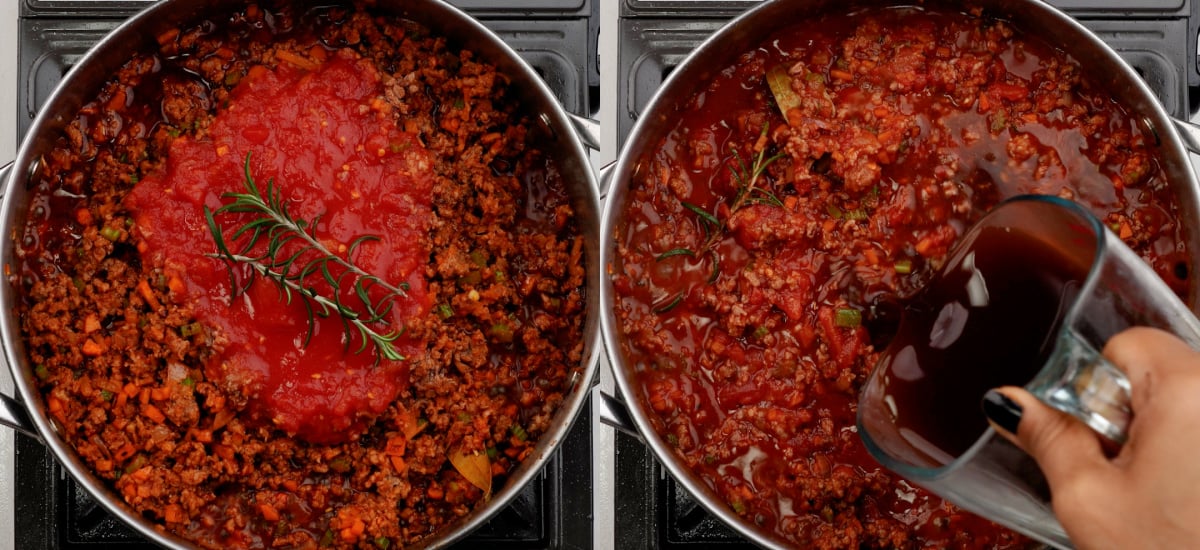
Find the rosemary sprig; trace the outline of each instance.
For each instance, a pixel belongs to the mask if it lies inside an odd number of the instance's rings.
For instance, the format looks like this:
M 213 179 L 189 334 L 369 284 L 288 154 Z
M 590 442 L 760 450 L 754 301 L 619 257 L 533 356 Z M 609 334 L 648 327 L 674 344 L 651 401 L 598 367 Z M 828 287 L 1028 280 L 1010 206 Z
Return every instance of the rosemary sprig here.
M 731 214 L 747 204 L 765 204 L 779 207 L 783 207 L 783 202 L 767 189 L 758 187 L 759 179 L 769 166 L 786 154 L 778 153 L 770 157 L 766 157 L 766 149 L 760 150 L 755 157 L 752 167 L 747 167 L 736 148 L 732 152 L 737 165 L 737 169 L 731 164 L 726 165 L 733 175 L 734 180 L 738 185 L 734 200 L 730 207 Z M 764 123 L 761 134 L 765 136 L 769 127 Z
M 736 185 L 736 190 L 729 208 L 729 217 L 748 204 L 762 204 L 779 207 L 784 203 L 769 190 L 758 185 L 764 180 L 763 176 L 770 165 L 786 155 L 783 152 L 767 157 L 765 148 L 755 155 L 752 164 L 748 166 L 737 149 L 733 148 L 731 161 L 725 165 L 732 175 L 732 180 Z M 716 270 L 719 263 L 719 257 L 716 252 L 716 246 L 724 234 L 727 223 L 698 205 L 685 201 L 681 201 L 682 206 L 697 215 L 705 235 L 705 241 L 700 250 L 674 249 L 658 256 L 656 260 L 661 261 L 674 256 L 685 255 L 696 257 L 703 255 L 713 255 L 714 271 L 709 278 L 709 282 L 715 281 L 718 274 Z M 760 137 L 765 136 L 768 130 L 768 124 L 763 124 Z
M 784 203 L 769 190 L 759 186 L 763 175 L 771 164 L 783 157 L 786 153 L 780 153 L 767 157 L 765 148 L 755 155 L 752 164 L 748 166 L 736 148 L 731 148 L 732 158 L 726 165 L 732 176 L 732 180 L 736 185 L 736 191 L 729 206 L 729 217 L 748 204 L 762 204 L 779 207 Z M 682 206 L 697 215 L 705 235 L 705 241 L 699 250 L 680 248 L 669 250 L 657 256 L 655 261 L 663 261 L 676 256 L 687 256 L 691 257 L 710 256 L 713 268 L 707 280 L 709 284 L 715 283 L 719 277 L 720 256 L 717 250 L 717 245 L 723 237 L 726 226 L 726 222 L 698 205 L 685 201 L 681 201 Z M 664 305 L 654 309 L 655 313 L 664 313 L 678 306 L 683 298 L 683 293 L 678 293 Z M 761 141 L 768 131 L 768 125 L 764 123 L 759 137 Z
M 755 155 L 752 165 L 747 166 L 737 148 L 731 148 L 732 161 L 726 163 L 726 167 L 730 172 L 737 189 L 729 206 L 729 217 L 748 204 L 762 204 L 779 207 L 784 203 L 769 190 L 759 186 L 763 175 L 771 164 L 785 156 L 782 152 L 768 157 L 765 147 Z M 723 234 L 725 227 L 725 221 L 721 220 L 715 215 L 692 203 L 682 201 L 682 205 L 696 214 L 704 227 L 707 237 L 704 249 L 712 249 Z M 764 123 L 759 138 L 764 137 L 768 130 L 768 125 Z
M 230 201 L 214 211 L 204 207 L 205 217 L 218 252 L 209 256 L 225 261 L 230 276 L 233 298 L 247 291 L 259 275 L 273 281 L 279 286 L 281 297 L 290 305 L 294 293 L 301 295 L 307 314 L 308 331 L 303 344 L 308 345 L 314 332 L 316 315 L 325 318 L 336 312 L 339 316 L 346 334 L 346 347 L 350 345 L 355 331 L 361 344 L 354 353 L 362 353 L 370 343 L 376 347 L 376 359 L 404 360 L 393 344 L 403 332 L 403 328 L 381 333 L 370 326 L 376 323 L 385 323 L 395 300 L 406 295 L 407 283 L 394 286 L 356 266 L 350 257 L 363 243 L 380 240 L 378 236 L 367 235 L 357 238 L 348 246 L 344 257 L 332 253 L 315 235 L 320 215 L 309 221 L 291 216 L 280 188 L 270 178 L 264 191 L 259 189 L 250 171 L 251 154 L 247 153 L 244 164 L 244 193 L 223 193 L 222 198 Z M 251 219 L 226 236 L 214 218 L 223 214 L 249 214 Z M 341 300 L 342 285 L 352 280 L 354 294 L 365 310 L 360 312 Z M 330 296 L 321 295 L 311 281 L 315 276 L 324 281 L 333 289 Z M 237 265 L 247 265 L 251 270 L 248 277 L 238 277 Z M 382 289 L 385 295 L 373 301 L 370 296 L 372 289 Z M 237 252 L 232 252 L 228 242 L 244 242 Z M 265 240 L 264 251 L 255 254 L 254 249 Z M 331 266 L 339 266 L 344 270 L 335 277 Z M 290 244 L 294 250 L 284 250 Z

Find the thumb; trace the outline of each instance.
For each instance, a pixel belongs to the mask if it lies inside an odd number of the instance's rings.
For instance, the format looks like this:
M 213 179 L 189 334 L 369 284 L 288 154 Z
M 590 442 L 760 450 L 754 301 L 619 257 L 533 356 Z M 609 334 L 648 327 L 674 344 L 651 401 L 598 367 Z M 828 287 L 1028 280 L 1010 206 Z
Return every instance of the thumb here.
M 1099 436 L 1083 423 L 1071 416 L 1047 406 L 1023 388 L 1004 387 L 986 392 L 982 404 L 983 411 L 996 431 L 1017 445 L 1036 460 L 1053 492 L 1056 487 L 1066 487 L 1113 467 L 1106 457 Z

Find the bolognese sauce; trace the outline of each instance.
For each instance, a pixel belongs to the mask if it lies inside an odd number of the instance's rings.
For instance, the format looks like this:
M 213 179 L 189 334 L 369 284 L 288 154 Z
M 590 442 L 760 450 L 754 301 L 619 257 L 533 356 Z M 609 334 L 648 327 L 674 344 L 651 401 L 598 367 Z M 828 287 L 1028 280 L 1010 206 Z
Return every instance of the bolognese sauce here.
M 1187 256 L 1177 206 L 1146 133 L 1103 88 L 1089 81 L 1075 61 L 1050 45 L 982 12 L 919 6 L 819 15 L 771 36 L 697 87 L 664 139 L 641 159 L 617 232 L 617 258 L 611 269 L 621 346 L 652 424 L 680 460 L 710 486 L 736 514 L 786 542 L 805 548 L 1004 548 L 1028 546 L 1030 542 L 915 487 L 874 463 L 860 441 L 855 424 L 858 389 L 877 361 L 907 300 L 929 280 L 958 236 L 987 210 L 1007 197 L 1027 193 L 1053 194 L 1077 201 L 1090 208 L 1182 295 L 1188 289 Z
M 281 1 L 277 5 L 250 4 L 239 12 L 161 34 L 154 49 L 133 56 L 72 119 L 39 165 L 11 282 L 21 293 L 21 330 L 51 417 L 83 461 L 138 513 L 202 547 L 382 547 L 411 545 L 431 537 L 481 505 L 535 449 L 583 361 L 584 272 L 582 238 L 562 176 L 497 69 L 418 23 L 372 12 L 368 3 L 300 9 Z M 270 227 L 254 245 L 254 227 Z

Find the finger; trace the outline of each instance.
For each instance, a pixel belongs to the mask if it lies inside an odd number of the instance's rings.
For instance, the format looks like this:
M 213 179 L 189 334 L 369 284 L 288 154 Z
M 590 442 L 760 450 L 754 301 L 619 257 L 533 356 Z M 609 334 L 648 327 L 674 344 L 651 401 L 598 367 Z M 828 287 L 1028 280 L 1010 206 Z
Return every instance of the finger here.
M 1051 408 L 1023 389 L 1015 387 L 1006 387 L 986 393 L 982 406 L 986 416 L 999 433 L 1017 445 L 1035 459 L 1054 492 L 1056 487 L 1065 487 L 1096 475 L 1109 475 L 1114 467 L 1106 459 L 1099 437 L 1087 426 L 1073 417 Z
M 1155 385 L 1177 372 L 1194 371 L 1198 353 L 1182 340 L 1167 332 L 1157 329 L 1145 327 L 1135 327 L 1117 334 L 1106 343 L 1103 353 L 1115 366 L 1124 372 L 1129 379 L 1132 388 L 1131 405 L 1134 411 L 1140 409 L 1155 392 Z

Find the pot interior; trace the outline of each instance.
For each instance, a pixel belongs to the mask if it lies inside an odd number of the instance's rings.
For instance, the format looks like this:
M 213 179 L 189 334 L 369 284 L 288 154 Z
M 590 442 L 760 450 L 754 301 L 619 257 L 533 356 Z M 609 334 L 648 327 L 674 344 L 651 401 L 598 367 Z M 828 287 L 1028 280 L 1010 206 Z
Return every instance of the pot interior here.
M 604 336 L 616 379 L 638 428 L 661 463 L 707 510 L 751 540 L 768 547 L 785 547 L 787 543 L 743 518 L 679 457 L 674 444 L 656 428 L 655 413 L 637 376 L 648 369 L 645 360 L 632 361 L 627 353 L 630 344 L 615 310 L 630 297 L 614 288 L 614 281 L 624 269 L 619 249 L 627 244 L 627 208 L 639 180 L 652 177 L 661 167 L 654 158 L 665 140 L 672 140 L 680 117 L 696 113 L 695 101 L 708 101 L 706 109 L 715 113 L 726 108 L 713 102 L 711 83 L 730 67 L 747 62 L 741 55 L 761 47 L 771 48 L 763 41 L 790 27 L 826 13 L 847 13 L 878 7 L 919 6 L 959 11 L 978 6 L 984 15 L 1008 22 L 1027 36 L 1041 37 L 1079 63 L 1095 85 L 1106 89 L 1151 138 L 1153 148 L 1164 162 L 1163 171 L 1175 198 L 1189 256 L 1186 265 L 1188 273 L 1196 273 L 1200 236 L 1200 203 L 1194 171 L 1169 117 L 1140 78 L 1118 55 L 1077 22 L 1043 3 L 1006 0 L 959 3 L 929 2 L 847 2 L 774 0 L 762 4 L 723 27 L 676 67 L 641 114 L 620 155 L 608 197 L 602 228 L 602 262 L 610 272 L 602 287 Z M 1198 302 L 1197 285 L 1187 287 L 1187 301 L 1194 309 Z M 665 310 L 673 307 L 668 296 L 655 304 Z M 752 157 L 743 153 L 742 159 L 749 165 Z

